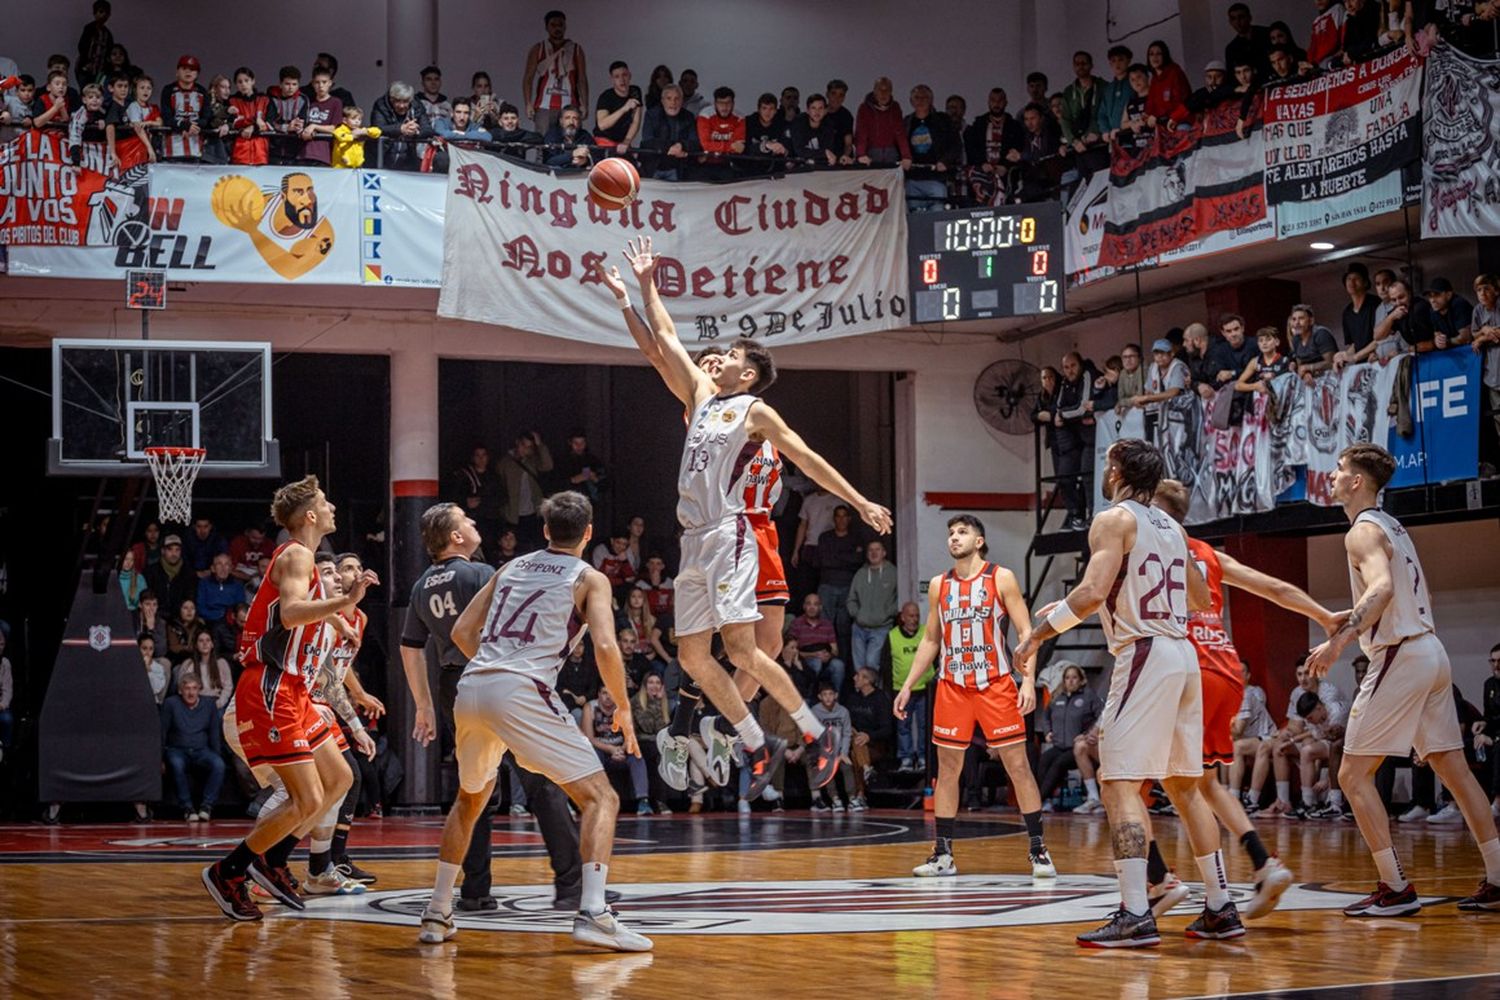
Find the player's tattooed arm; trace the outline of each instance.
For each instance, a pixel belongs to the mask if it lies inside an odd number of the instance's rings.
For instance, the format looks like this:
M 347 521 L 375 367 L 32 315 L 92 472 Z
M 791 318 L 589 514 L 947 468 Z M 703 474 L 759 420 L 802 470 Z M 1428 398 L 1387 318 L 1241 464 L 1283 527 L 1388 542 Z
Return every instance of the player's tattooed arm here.
M 1346 647 L 1355 641 L 1362 632 L 1376 624 L 1393 596 L 1393 586 L 1390 568 L 1390 556 L 1384 534 L 1374 525 L 1358 524 L 1346 536 L 1345 544 L 1350 563 L 1366 587 L 1355 607 L 1328 639 L 1310 652 L 1305 665 L 1312 676 L 1322 678 Z
M 315 696 L 328 704 L 340 718 L 352 728 L 362 728 L 357 711 L 350 700 L 343 684 L 336 679 L 332 657 L 326 657 L 317 672 L 315 683 Z
M 1113 857 L 1118 860 L 1146 857 L 1148 852 L 1148 840 L 1144 826 L 1135 822 L 1124 822 L 1112 828 L 1112 837 Z

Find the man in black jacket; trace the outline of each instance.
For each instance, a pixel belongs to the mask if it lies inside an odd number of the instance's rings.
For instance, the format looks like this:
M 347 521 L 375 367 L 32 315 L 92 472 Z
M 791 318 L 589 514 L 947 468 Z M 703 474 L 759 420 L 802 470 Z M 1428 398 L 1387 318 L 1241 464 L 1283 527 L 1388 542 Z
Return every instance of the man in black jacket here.
M 1049 418 L 1052 428 L 1050 442 L 1053 456 L 1054 474 L 1059 477 L 1057 488 L 1067 512 L 1063 530 L 1082 530 L 1088 527 L 1086 500 L 1081 478 L 1086 456 L 1091 450 L 1092 413 L 1087 404 L 1091 397 L 1093 371 L 1085 369 L 1085 362 L 1077 351 L 1064 355 L 1056 393 L 1049 399 L 1043 399 L 1038 419 Z
M 387 93 L 375 101 L 371 115 L 371 124 L 382 131 L 381 141 L 384 146 L 383 168 L 410 171 L 419 171 L 426 140 L 432 137 L 433 131 L 421 103 L 414 100 L 415 89 L 403 82 L 397 81 L 392 83 Z M 394 141 L 386 142 L 388 136 Z
M 942 210 L 947 200 L 947 179 L 952 176 L 959 163 L 961 155 L 961 141 L 952 120 L 946 113 L 934 109 L 932 91 L 926 84 L 918 84 L 910 93 L 912 112 L 906 116 L 905 124 L 911 147 L 911 165 L 906 186 L 908 200 L 913 210 Z
M 570 170 L 587 168 L 593 163 L 593 136 L 581 126 L 582 115 L 578 108 L 571 105 L 560 110 L 558 121 L 551 126 L 544 138 L 545 151 L 545 164 L 550 167 Z
M 837 125 L 827 114 L 827 100 L 822 94 L 813 94 L 807 99 L 805 112 L 789 126 L 789 136 L 792 155 L 797 160 L 814 168 L 819 169 L 852 162 L 851 158 L 842 154 L 842 146 Z
M 653 154 L 643 159 L 643 164 L 657 179 L 674 180 L 690 179 L 691 168 L 702 148 L 698 133 L 696 116 L 684 109 L 681 86 L 670 84 L 662 89 L 659 104 L 648 111 L 645 118 L 640 148 Z

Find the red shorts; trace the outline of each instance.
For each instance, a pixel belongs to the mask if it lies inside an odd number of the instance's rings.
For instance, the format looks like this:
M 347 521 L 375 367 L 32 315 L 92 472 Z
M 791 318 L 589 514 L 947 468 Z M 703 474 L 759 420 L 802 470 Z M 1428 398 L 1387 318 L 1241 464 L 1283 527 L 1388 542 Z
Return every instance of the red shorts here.
M 759 568 L 756 590 L 756 604 L 785 604 L 789 603 L 790 595 L 779 547 L 779 535 L 775 523 L 763 515 L 750 515 L 749 519 L 755 534 L 758 552 Z
M 1011 676 L 1007 674 L 983 689 L 961 686 L 947 680 L 938 681 L 932 724 L 932 743 L 955 749 L 966 749 L 971 743 L 976 722 L 981 728 L 985 743 L 992 748 L 1023 742 L 1026 738 L 1025 722 L 1019 710 L 1017 688 Z
M 332 706 L 315 700 L 313 704 L 319 715 L 332 732 L 338 749 L 342 752 L 349 750 L 349 744 L 339 720 Z
M 1201 671 L 1203 718 L 1203 759 L 1205 770 L 1217 764 L 1230 765 L 1234 759 L 1234 740 L 1231 728 L 1243 701 L 1244 689 L 1243 679 L 1231 678 L 1218 670 L 1206 669 Z
M 241 745 L 249 766 L 267 765 L 274 766 L 311 761 L 315 750 L 335 735 L 319 713 L 302 681 L 282 671 L 259 666 L 251 666 L 245 670 L 237 686 L 235 696 L 236 715 Z

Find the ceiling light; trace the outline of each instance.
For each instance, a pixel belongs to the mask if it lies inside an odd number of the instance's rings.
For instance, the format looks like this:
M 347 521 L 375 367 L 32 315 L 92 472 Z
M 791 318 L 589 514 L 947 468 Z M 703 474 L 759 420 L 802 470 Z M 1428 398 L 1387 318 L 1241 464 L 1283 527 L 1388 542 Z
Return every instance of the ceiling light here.
M 1311 249 L 1317 251 L 1331 251 L 1335 249 L 1335 244 L 1324 241 L 1317 241 L 1309 244 Z

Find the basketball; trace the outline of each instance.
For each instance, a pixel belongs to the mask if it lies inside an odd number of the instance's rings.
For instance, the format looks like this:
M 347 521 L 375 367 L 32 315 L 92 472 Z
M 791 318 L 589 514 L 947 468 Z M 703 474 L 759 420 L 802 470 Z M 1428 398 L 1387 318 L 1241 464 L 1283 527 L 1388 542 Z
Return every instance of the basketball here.
M 633 202 L 639 194 L 640 178 L 635 166 L 628 160 L 620 157 L 610 157 L 597 164 L 591 169 L 588 179 L 589 198 L 595 205 L 608 210 L 623 209 Z

